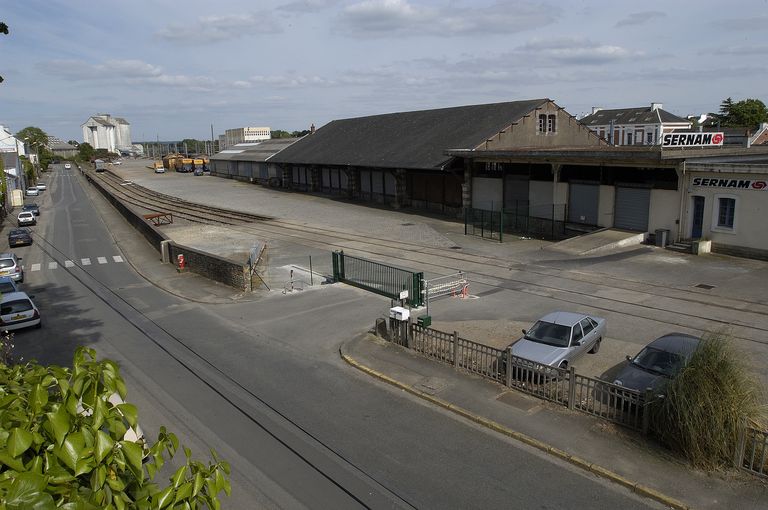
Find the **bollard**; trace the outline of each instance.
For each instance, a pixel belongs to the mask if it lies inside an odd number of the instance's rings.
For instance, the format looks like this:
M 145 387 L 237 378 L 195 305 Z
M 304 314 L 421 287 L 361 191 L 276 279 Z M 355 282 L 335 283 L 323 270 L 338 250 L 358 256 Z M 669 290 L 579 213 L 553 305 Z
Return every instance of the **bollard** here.
M 181 269 L 185 269 L 186 265 L 185 258 L 183 254 L 178 254 L 177 257 L 178 268 Z

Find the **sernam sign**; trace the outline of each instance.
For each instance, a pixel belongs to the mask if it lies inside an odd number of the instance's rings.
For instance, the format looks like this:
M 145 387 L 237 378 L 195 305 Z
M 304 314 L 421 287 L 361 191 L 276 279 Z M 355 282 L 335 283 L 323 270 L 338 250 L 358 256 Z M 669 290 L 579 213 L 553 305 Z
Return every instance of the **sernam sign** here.
M 768 181 L 764 180 L 715 178 L 696 177 L 691 181 L 694 186 L 748 190 L 768 190 Z
M 724 133 L 720 132 L 712 133 L 668 133 L 663 135 L 662 142 L 662 147 L 682 147 L 705 146 L 722 146 L 724 139 Z

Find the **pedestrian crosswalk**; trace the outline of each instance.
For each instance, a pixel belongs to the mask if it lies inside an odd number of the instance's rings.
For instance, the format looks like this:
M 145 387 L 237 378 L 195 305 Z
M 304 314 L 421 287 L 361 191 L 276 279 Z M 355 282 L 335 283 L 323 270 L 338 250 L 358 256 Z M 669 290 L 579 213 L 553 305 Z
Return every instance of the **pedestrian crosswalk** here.
M 82 267 L 94 265 L 103 265 L 111 263 L 123 263 L 124 259 L 119 255 L 114 255 L 109 257 L 107 256 L 87 257 L 71 260 L 64 260 L 63 265 L 64 268 L 71 268 L 77 265 Z M 28 265 L 28 271 L 35 272 L 41 271 L 47 268 L 49 270 L 55 270 L 61 267 L 60 263 L 56 261 L 50 261 L 46 262 L 36 262 Z

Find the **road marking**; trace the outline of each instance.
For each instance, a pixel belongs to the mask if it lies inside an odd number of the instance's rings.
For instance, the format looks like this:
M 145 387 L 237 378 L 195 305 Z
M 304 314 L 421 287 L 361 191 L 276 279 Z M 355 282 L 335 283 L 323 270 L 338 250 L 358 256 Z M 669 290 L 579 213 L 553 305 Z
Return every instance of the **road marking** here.
M 57 269 L 57 266 L 58 268 L 57 262 L 49 262 L 48 267 L 48 269 Z
M 113 256 L 113 258 L 114 262 L 119 263 L 123 262 L 124 261 L 122 257 L 118 255 L 117 256 Z
M 91 261 L 90 258 L 82 258 L 81 261 L 82 265 L 86 266 L 87 265 L 91 265 Z
M 74 267 L 74 262 L 70 260 L 66 260 L 65 263 L 65 267 L 68 268 Z
M 31 271 L 39 271 L 41 268 L 41 264 L 37 263 L 39 264 L 32 264 L 31 267 Z
M 106 257 L 98 257 L 97 260 L 99 264 L 106 264 L 107 262 L 107 261 Z

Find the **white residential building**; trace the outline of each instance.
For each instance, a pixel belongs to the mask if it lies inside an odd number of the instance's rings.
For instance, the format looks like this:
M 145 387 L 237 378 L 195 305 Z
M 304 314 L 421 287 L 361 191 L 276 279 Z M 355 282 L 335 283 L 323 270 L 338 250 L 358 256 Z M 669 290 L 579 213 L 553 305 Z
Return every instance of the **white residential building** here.
M 99 114 L 89 118 L 85 123 L 81 125 L 83 132 L 83 140 L 96 149 L 106 149 L 110 152 L 128 151 L 132 151 L 132 146 L 130 130 L 130 125 L 125 119 L 118 117 L 113 117 L 109 114 Z
M 225 132 L 225 146 L 230 147 L 238 143 L 257 142 L 271 139 L 271 127 L 242 127 L 244 128 L 227 129 Z
M 664 133 L 680 130 L 686 130 L 691 128 L 692 122 L 663 110 L 661 103 L 651 103 L 650 107 L 614 109 L 604 109 L 594 106 L 591 113 L 579 121 L 613 145 L 659 145 Z

